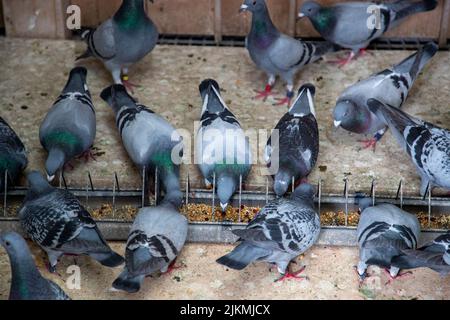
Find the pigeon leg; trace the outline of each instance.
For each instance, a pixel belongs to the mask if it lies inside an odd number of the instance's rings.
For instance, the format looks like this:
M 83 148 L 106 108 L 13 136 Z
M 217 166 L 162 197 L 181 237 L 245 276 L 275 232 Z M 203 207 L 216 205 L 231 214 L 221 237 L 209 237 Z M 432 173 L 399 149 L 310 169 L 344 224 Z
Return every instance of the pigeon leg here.
M 383 136 L 385 132 L 385 130 L 380 130 L 375 134 L 373 138 L 369 139 L 361 140 L 358 141 L 364 144 L 363 145 L 362 149 L 367 149 L 372 148 L 374 153 L 376 150 L 376 146 L 379 141 Z
M 389 269 L 384 269 L 385 271 L 388 275 L 389 279 L 385 284 L 386 285 L 390 284 L 395 280 L 397 280 L 406 276 L 414 274 L 410 271 L 408 271 L 400 274 L 399 272 L 396 276 L 394 276 L 392 275 Z
M 166 275 L 167 275 L 171 274 L 174 270 L 183 268 L 185 266 L 183 265 L 176 266 L 176 264 L 175 266 L 177 259 L 176 257 L 175 260 L 172 261 L 169 265 L 167 269 L 168 270 L 162 273 Z
M 141 86 L 136 84 L 135 84 L 129 81 L 129 76 L 127 74 L 123 74 L 122 77 L 122 82 L 126 89 L 129 91 L 133 94 L 134 94 L 134 88 L 137 88 Z
M 268 82 L 264 90 L 262 91 L 255 90 L 257 94 L 254 98 L 255 99 L 261 99 L 264 101 L 266 101 L 268 97 L 275 94 L 272 90 L 273 86 L 275 82 L 275 76 L 271 75 L 270 74 Z
M 290 86 L 289 84 L 288 89 L 286 95 L 286 97 L 282 98 L 278 98 L 276 99 L 278 102 L 272 105 L 276 106 L 280 106 L 287 105 L 287 107 L 289 107 L 293 97 L 294 97 L 294 95 L 293 86 Z
M 273 282 L 279 282 L 284 281 L 288 279 L 307 280 L 308 280 L 308 277 L 304 276 L 300 276 L 298 275 L 304 271 L 306 267 L 304 266 L 297 271 L 293 272 L 291 272 L 288 266 L 287 271 L 285 274 L 283 274 L 277 279 Z
M 69 161 L 65 163 L 63 167 L 63 171 L 68 171 L 66 170 L 70 171 L 74 170 L 74 165 Z
M 82 154 L 77 157 L 78 159 L 83 158 L 85 161 L 85 163 L 92 159 L 92 160 L 97 161 L 95 156 L 97 155 L 93 153 L 93 149 L 92 147 L 90 148 L 82 153 Z
M 343 58 L 336 60 L 329 61 L 331 62 L 329 63 L 336 64 L 337 64 L 339 68 L 340 68 L 346 65 L 357 56 L 356 55 L 353 51 L 350 51 L 350 53 L 347 58 Z
M 368 275 L 366 268 L 362 274 L 358 271 L 358 266 L 354 266 L 353 268 L 355 272 L 358 276 L 359 283 L 359 287 L 361 287 L 365 280 L 366 279 L 370 277 L 369 273 Z

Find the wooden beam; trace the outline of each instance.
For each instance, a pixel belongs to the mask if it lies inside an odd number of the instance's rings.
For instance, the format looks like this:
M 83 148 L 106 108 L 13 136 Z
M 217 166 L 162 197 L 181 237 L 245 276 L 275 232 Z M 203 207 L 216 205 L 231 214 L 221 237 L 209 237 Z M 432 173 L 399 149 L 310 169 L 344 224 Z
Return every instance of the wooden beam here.
M 214 35 L 216 43 L 219 44 L 222 40 L 222 1 L 220 0 L 215 0 L 214 11 Z
M 295 0 L 289 0 L 289 5 L 288 28 L 288 32 L 291 36 L 295 37 L 296 33 L 297 7 L 297 1 Z
M 439 46 L 442 48 L 446 47 L 447 43 L 447 40 L 450 36 L 450 29 L 449 31 L 450 25 L 450 0 L 444 0 L 444 6 L 441 20 L 439 38 Z

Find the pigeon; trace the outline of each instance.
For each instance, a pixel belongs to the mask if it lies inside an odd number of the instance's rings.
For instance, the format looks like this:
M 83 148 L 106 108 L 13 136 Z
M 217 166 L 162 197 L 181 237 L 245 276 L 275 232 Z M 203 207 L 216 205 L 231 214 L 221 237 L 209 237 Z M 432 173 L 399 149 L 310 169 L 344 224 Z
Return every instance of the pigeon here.
M 427 192 L 428 188 L 433 189 L 436 185 L 450 190 L 450 131 L 411 116 L 399 109 L 371 98 L 368 102 L 369 109 L 381 119 L 387 123 L 401 146 L 411 158 L 421 177 L 420 195 L 424 196 Z
M 289 198 L 278 198 L 270 201 L 244 229 L 231 231 L 239 238 L 239 245 L 230 253 L 216 260 L 220 264 L 236 270 L 241 270 L 254 261 L 263 261 L 276 264 L 281 275 L 277 282 L 288 278 L 298 278 L 297 274 L 305 269 L 303 268 L 293 274 L 288 268 L 291 261 L 311 247 L 318 239 L 321 227 L 318 213 L 314 209 L 313 199 L 315 192 L 311 185 L 306 183 L 298 186 Z
M 10 260 L 12 277 L 10 291 L 9 300 L 71 300 L 69 296 L 54 282 L 43 277 L 37 268 L 27 244 L 23 238 L 18 234 L 14 232 L 10 232 L 0 235 L 0 243 L 6 250 Z
M 403 275 L 399 275 L 400 269 L 392 264 L 392 259 L 401 254 L 403 250 L 410 249 L 416 249 L 420 234 L 420 224 L 416 216 L 405 211 L 391 204 L 384 203 L 373 206 L 371 198 L 366 197 L 357 199 L 361 213 L 357 231 L 358 243 L 360 251 L 360 259 L 356 269 L 361 279 L 364 280 L 367 275 L 366 271 L 369 265 L 376 265 L 388 269 L 392 280 Z
M 87 30 L 83 32 L 82 37 L 86 40 L 88 47 L 86 52 L 81 56 L 77 58 L 77 60 L 90 57 L 94 57 L 102 61 L 106 67 L 111 73 L 115 84 L 124 84 L 130 88 L 133 86 L 128 80 L 128 68 L 142 59 L 155 48 L 159 36 L 157 28 L 145 11 L 144 4 L 144 0 L 123 0 L 122 5 L 112 18 L 107 20 L 94 30 Z
M 402 255 L 394 258 L 392 262 L 396 267 L 403 269 L 410 269 L 422 267 L 427 267 L 441 274 L 441 276 L 447 276 L 450 272 L 450 231 L 447 231 L 447 233 L 440 235 L 432 242 L 425 245 L 417 250 L 404 250 Z
M 352 49 L 349 57 L 338 62 L 343 65 L 349 62 L 368 46 L 371 41 L 377 38 L 398 25 L 408 17 L 414 14 L 434 10 L 438 4 L 438 0 L 422 0 L 418 1 L 404 0 L 398 0 L 393 2 L 380 4 L 373 2 L 348 2 L 340 3 L 330 6 L 322 6 L 318 3 L 314 1 L 306 1 L 300 9 L 299 18 L 308 17 L 316 30 L 320 33 L 322 37 L 328 41 L 345 48 Z
M 0 192 L 3 192 L 5 187 L 5 173 L 7 170 L 7 178 L 9 186 L 16 184 L 19 176 L 26 167 L 28 163 L 25 146 L 14 131 L 2 117 L 0 117 Z
M 421 71 L 427 63 L 435 54 L 438 50 L 438 46 L 432 42 L 422 47 L 421 49 L 390 69 L 386 69 L 352 85 L 343 92 L 338 99 L 334 111 L 334 123 L 336 127 L 341 127 L 349 131 L 360 134 L 370 134 L 375 136 L 372 139 L 365 141 L 366 148 L 371 147 L 375 148 L 376 144 L 382 137 L 387 129 L 386 124 L 367 108 L 367 99 L 374 98 L 398 108 L 403 105 L 414 82 Z
M 200 125 L 197 133 L 196 142 L 196 162 L 204 178 L 207 187 L 211 188 L 214 182 L 214 175 L 221 208 L 224 213 L 231 199 L 238 187 L 242 176 L 242 183 L 246 179 L 251 169 L 252 159 L 249 141 L 236 117 L 231 112 L 223 100 L 220 93 L 220 88 L 217 82 L 211 79 L 206 79 L 200 84 L 199 88 L 203 103 Z
M 56 272 L 56 265 L 60 257 L 65 254 L 72 255 L 87 255 L 108 267 L 117 267 L 125 260 L 111 249 L 101 234 L 95 222 L 87 210 L 85 210 L 76 197 L 70 191 L 53 188 L 38 171 L 32 171 L 28 175 L 29 188 L 23 203 L 19 211 L 19 217 L 23 230 L 47 253 L 49 260 L 49 268 L 50 272 Z
M 115 114 L 117 127 L 125 148 L 128 154 L 132 160 L 139 169 L 141 174 L 145 168 L 144 178 L 147 178 L 149 173 L 154 174 L 157 169 L 158 180 L 162 182 L 165 191 L 180 191 L 179 174 L 179 167 L 181 161 L 183 146 L 182 138 L 171 124 L 163 118 L 155 113 L 145 106 L 139 103 L 127 93 L 126 88 L 122 85 L 113 85 L 103 90 L 101 96 L 111 107 Z
M 268 75 L 268 82 L 264 91 L 259 93 L 258 98 L 264 98 L 264 100 L 270 95 L 276 79 L 276 76 L 280 76 L 287 84 L 287 94 L 285 98 L 280 100 L 279 105 L 289 104 L 294 95 L 294 78 L 297 72 L 306 65 L 317 60 L 324 54 L 335 50 L 335 46 L 330 43 L 325 43 L 316 45 L 308 42 L 304 42 L 293 38 L 280 32 L 274 25 L 271 20 L 265 0 L 245 0 L 240 9 L 240 12 L 248 11 L 252 12 L 252 20 L 251 29 L 246 39 L 246 47 L 254 63 Z
M 48 112 L 39 129 L 39 138 L 42 145 L 48 153 L 48 155 L 45 165 L 48 180 L 52 182 L 57 171 L 63 169 L 64 165 L 77 156 L 93 157 L 90 150 L 94 142 L 96 133 L 96 114 L 86 82 L 87 70 L 83 67 L 77 67 L 71 70 L 69 78 L 61 94 Z
M 286 192 L 293 179 L 297 181 L 308 176 L 311 171 L 314 167 L 317 161 L 319 150 L 319 132 L 315 114 L 314 102 L 315 88 L 312 84 L 306 84 L 299 89 L 297 98 L 290 109 L 281 119 L 275 127 L 276 135 L 272 134 L 267 143 L 265 151 L 265 159 L 269 166 L 279 167 L 274 178 L 274 190 L 277 196 L 283 196 Z
M 117 279 L 113 283 L 113 288 L 131 293 L 139 291 L 144 278 L 158 271 L 165 273 L 174 265 L 176 259 L 183 247 L 187 238 L 188 226 L 188 222 L 185 216 L 181 215 L 178 209 L 181 204 L 182 197 L 181 193 L 176 192 L 167 194 L 160 206 L 154 207 L 145 207 L 140 209 L 131 229 L 128 238 L 125 255 L 126 259 L 126 265 L 124 269 Z

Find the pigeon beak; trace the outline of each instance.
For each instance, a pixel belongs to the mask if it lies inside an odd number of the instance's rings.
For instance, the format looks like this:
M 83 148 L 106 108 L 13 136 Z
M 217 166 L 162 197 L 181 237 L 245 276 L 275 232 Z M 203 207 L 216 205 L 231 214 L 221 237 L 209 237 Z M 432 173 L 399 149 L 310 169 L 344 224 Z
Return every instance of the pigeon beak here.
M 306 16 L 305 15 L 305 14 L 301 12 L 298 14 L 298 19 L 300 19 Z
M 222 207 L 222 212 L 225 212 L 227 207 L 228 207 L 228 203 L 223 204 L 221 203 L 220 202 L 221 209 Z
M 52 182 L 54 180 L 55 176 L 56 175 L 49 176 L 47 173 L 47 178 L 48 182 Z
M 334 124 L 334 126 L 337 128 L 340 126 L 342 121 L 336 121 L 335 119 Z
M 248 5 L 242 4 L 239 10 L 239 13 L 246 12 L 248 9 Z

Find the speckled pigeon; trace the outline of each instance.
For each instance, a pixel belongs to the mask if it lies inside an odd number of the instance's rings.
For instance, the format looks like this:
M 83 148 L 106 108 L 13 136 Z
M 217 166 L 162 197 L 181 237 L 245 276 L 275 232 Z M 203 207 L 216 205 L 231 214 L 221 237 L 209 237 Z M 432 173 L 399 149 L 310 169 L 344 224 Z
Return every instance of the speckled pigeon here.
M 287 84 L 287 96 L 279 102 L 278 105 L 289 104 L 294 95 L 294 78 L 298 71 L 308 64 L 313 62 L 318 59 L 327 52 L 335 50 L 335 46 L 330 43 L 325 43 L 316 45 L 308 42 L 304 42 L 293 38 L 280 32 L 274 25 L 271 20 L 265 0 L 245 0 L 241 7 L 240 11 L 248 11 L 252 12 L 252 20 L 251 29 L 246 39 L 246 46 L 252 59 L 258 67 L 264 71 L 269 77 L 265 90 L 256 97 L 266 99 L 271 93 L 272 88 L 275 83 L 276 76 L 280 76 Z
M 5 171 L 7 171 L 8 179 L 8 185 L 11 186 L 15 184 L 20 174 L 26 167 L 28 162 L 25 147 L 20 139 L 14 131 L 2 117 L 0 117 L 0 192 L 3 192 L 5 187 Z
M 381 4 L 368 1 L 362 2 L 348 2 L 338 3 L 331 6 L 322 6 L 318 3 L 314 1 L 306 1 L 302 6 L 300 10 L 299 17 L 308 17 L 311 21 L 315 29 L 321 34 L 323 38 L 342 47 L 351 49 L 352 50 L 348 58 L 339 62 L 342 65 L 346 64 L 358 54 L 361 50 L 366 48 L 371 41 L 379 37 L 389 30 L 397 26 L 408 17 L 417 13 L 434 10 L 438 4 L 438 0 L 421 0 L 417 1 L 405 0 L 399 0 Z
M 404 250 L 403 254 L 393 259 L 392 264 L 402 269 L 410 269 L 422 267 L 427 267 L 439 273 L 443 276 L 450 274 L 450 231 L 446 231 L 448 232 L 439 236 L 433 241 L 416 250 Z
M 369 265 L 375 265 L 389 269 L 389 273 L 392 278 L 398 278 L 400 269 L 392 265 L 392 259 L 401 254 L 403 250 L 410 249 L 416 249 L 420 234 L 420 224 L 416 216 L 400 209 L 394 205 L 385 203 L 372 206 L 372 199 L 367 197 L 357 200 L 361 213 L 359 223 L 357 229 L 358 242 L 360 251 L 360 259 L 356 270 L 363 281 L 366 276 L 366 271 Z
M 308 184 L 300 184 L 289 198 L 278 198 L 269 202 L 248 225 L 245 229 L 231 231 L 239 237 L 240 244 L 230 253 L 218 259 L 217 262 L 232 269 L 241 270 L 254 261 L 263 261 L 276 264 L 282 276 L 278 281 L 287 278 L 297 278 L 297 274 L 303 270 L 293 273 L 289 272 L 289 265 L 291 261 L 311 247 L 318 239 L 321 227 L 318 213 L 314 209 L 313 199 L 315 192 L 313 187 Z
M 48 153 L 48 155 L 45 166 L 49 181 L 52 181 L 57 171 L 63 168 L 65 164 L 75 157 L 81 155 L 90 156 L 90 149 L 94 143 L 96 132 L 96 116 L 90 93 L 86 84 L 87 69 L 81 67 L 77 67 L 71 70 L 68 81 L 61 94 L 48 112 L 39 129 L 39 137 L 42 145 Z
M 436 186 L 450 189 L 450 131 L 439 127 L 435 125 L 410 116 L 401 110 L 390 105 L 384 104 L 377 100 L 373 99 L 368 101 L 369 109 L 381 119 L 387 123 L 403 149 L 409 154 L 421 177 L 420 195 L 425 196 L 428 187 L 432 188 Z
M 14 232 L 11 232 L 0 235 L 0 243 L 6 250 L 10 260 L 12 277 L 10 291 L 9 300 L 70 300 L 70 297 L 54 282 L 43 277 L 37 268 L 27 244 L 23 238 L 18 234 Z
M 220 88 L 217 82 L 211 79 L 206 79 L 199 86 L 200 93 L 203 100 L 203 105 L 201 115 L 201 123 L 197 133 L 196 144 L 196 161 L 203 176 L 208 189 L 213 185 L 215 173 L 217 192 L 222 210 L 225 211 L 232 196 L 239 187 L 240 177 L 241 175 L 244 182 L 250 171 L 252 162 L 251 152 L 248 138 L 245 134 L 236 118 L 227 107 L 220 94 Z
M 166 272 L 174 265 L 176 259 L 183 247 L 187 237 L 188 225 L 187 219 L 178 210 L 182 200 L 182 194 L 177 192 L 167 194 L 161 205 L 154 207 L 145 207 L 140 209 L 131 229 L 128 238 L 125 255 L 126 259 L 126 265 L 123 271 L 113 283 L 115 289 L 122 290 L 132 293 L 139 291 L 142 283 L 145 277 L 159 271 Z
M 29 189 L 19 212 L 19 218 L 22 226 L 26 233 L 48 254 L 50 271 L 55 272 L 58 260 L 63 254 L 76 255 L 87 255 L 108 267 L 116 267 L 123 263 L 124 259 L 112 250 L 104 239 L 89 212 L 85 210 L 76 197 L 70 191 L 53 188 L 38 171 L 33 171 L 28 174 Z
M 129 87 L 133 86 L 128 81 L 128 68 L 142 59 L 153 50 L 156 45 L 159 36 L 157 28 L 147 14 L 144 7 L 144 0 L 123 0 L 122 5 L 112 18 L 107 20 L 94 30 L 87 30 L 82 35 L 88 45 L 87 51 L 77 59 L 87 58 L 92 56 L 101 60 L 112 75 L 115 84 L 124 84 Z
M 384 70 L 352 85 L 343 92 L 338 99 L 334 111 L 334 123 L 336 127 L 341 127 L 349 131 L 360 134 L 374 134 L 372 139 L 365 141 L 366 147 L 371 147 L 375 148 L 376 144 L 384 134 L 387 128 L 386 124 L 367 108 L 367 99 L 374 98 L 393 106 L 399 108 L 403 105 L 414 82 L 420 72 L 437 51 L 439 47 L 434 43 L 429 43 L 413 54 L 398 64 L 389 69 Z
M 292 177 L 296 181 L 307 177 L 314 167 L 317 161 L 319 150 L 319 134 L 318 125 L 315 116 L 315 111 L 313 98 L 315 94 L 315 87 L 310 84 L 306 84 L 299 89 L 297 98 L 290 109 L 281 119 L 275 127 L 276 133 L 273 132 L 267 143 L 265 151 L 266 162 L 270 163 L 269 166 L 279 167 L 274 177 L 274 190 L 277 196 L 283 196 L 292 182 Z M 278 137 L 278 141 L 274 140 Z
M 161 181 L 166 192 L 180 190 L 179 177 L 179 166 L 181 162 L 183 145 L 181 136 L 177 132 L 175 128 L 166 120 L 143 105 L 139 104 L 134 98 L 129 95 L 123 85 L 114 85 L 107 88 L 101 93 L 101 97 L 110 105 L 114 112 L 116 117 L 116 124 L 122 139 L 123 144 L 129 156 L 142 173 L 144 166 L 146 170 L 145 176 L 154 175 L 157 167 L 158 180 Z

